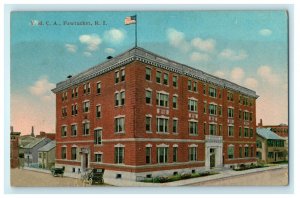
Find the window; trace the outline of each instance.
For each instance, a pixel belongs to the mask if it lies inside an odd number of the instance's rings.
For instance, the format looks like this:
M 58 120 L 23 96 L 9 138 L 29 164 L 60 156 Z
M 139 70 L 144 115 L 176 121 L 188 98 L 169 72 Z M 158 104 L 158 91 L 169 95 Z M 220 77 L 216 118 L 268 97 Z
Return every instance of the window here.
M 151 132 L 151 117 L 148 117 L 147 115 L 146 120 L 146 132 Z
M 121 105 L 124 105 L 125 103 L 125 91 L 121 91 L 123 92 L 120 92 L 121 100 Z
M 72 147 L 71 150 L 71 160 L 76 160 L 77 158 L 77 147 Z
M 119 106 L 119 93 L 115 93 L 115 106 Z
M 156 104 L 159 106 L 164 107 L 168 107 L 168 105 L 169 95 L 161 93 L 158 92 L 156 95 Z
M 188 110 L 193 112 L 197 112 L 197 101 L 195 100 L 189 99 L 188 102 Z
M 173 147 L 173 162 L 177 162 L 178 160 L 178 147 Z
M 75 88 L 73 88 L 72 91 L 72 98 L 76 97 L 75 96 Z
M 66 159 L 66 147 L 61 147 L 61 159 Z
M 115 83 L 118 83 L 119 81 L 119 74 L 120 76 L 119 71 L 116 71 L 115 74 Z
M 95 162 L 102 162 L 102 154 L 95 154 Z
M 249 137 L 249 128 L 244 128 L 244 137 Z
M 89 131 L 90 125 L 89 123 L 83 123 L 83 135 L 89 135 Z
M 149 81 L 151 81 L 151 69 L 150 68 L 146 68 L 146 74 L 145 79 Z
M 125 81 L 125 69 L 121 70 L 121 82 L 124 81 Z
M 219 135 L 222 135 L 223 133 L 222 129 L 222 125 L 219 125 Z
M 218 112 L 219 116 L 222 116 L 222 106 L 218 106 Z
M 217 105 L 211 104 L 210 103 L 209 108 L 210 115 L 216 115 L 217 113 Z
M 115 162 L 116 164 L 120 164 L 124 163 L 124 147 L 115 147 L 115 151 L 114 155 L 115 153 L 114 159 L 115 157 Z
M 268 158 L 274 158 L 274 153 L 272 152 L 268 152 Z
M 227 153 L 228 151 L 228 159 L 233 159 L 234 157 L 234 146 L 229 146 L 228 149 Z
M 63 108 L 62 109 L 62 117 L 66 117 L 67 115 L 67 108 L 65 107 Z
M 192 84 L 191 80 L 188 80 L 188 90 L 191 91 L 192 89 Z
M 178 120 L 177 119 L 173 119 L 173 128 L 172 132 L 175 133 L 179 132 L 178 131 Z
M 168 161 L 168 148 L 166 147 L 158 147 L 157 150 L 157 163 L 167 163 Z
M 215 88 L 209 87 L 209 96 L 215 98 L 217 97 L 217 92 Z
M 249 112 L 244 112 L 244 121 L 248 121 L 249 119 Z
M 101 105 L 97 105 L 96 108 L 96 117 L 99 118 L 101 117 Z
M 178 97 L 177 96 L 173 96 L 173 108 L 176 109 L 177 109 L 177 103 Z
M 72 115 L 77 115 L 78 113 L 78 111 L 77 104 L 73 104 L 75 105 L 72 105 Z
M 157 118 L 156 129 L 157 127 L 157 132 L 164 133 L 168 133 L 168 119 L 166 118 Z
M 101 145 L 102 143 L 102 129 L 98 129 L 94 131 L 94 143 L 98 145 Z
M 229 137 L 233 137 L 234 135 L 234 126 L 228 126 L 228 135 Z
M 207 103 L 205 101 L 204 103 L 203 110 L 204 114 L 206 114 Z
M 173 76 L 173 86 L 176 87 L 178 86 L 178 77 L 177 76 Z
M 194 84 L 193 87 L 193 91 L 196 92 L 198 91 L 197 86 L 197 82 L 192 83 Z
M 241 145 L 239 148 L 239 158 L 242 158 L 243 157 L 243 153 Z
M 253 130 L 254 129 L 250 128 L 250 137 L 253 137 Z
M 206 85 L 203 85 L 203 94 L 206 95 Z
M 91 102 L 87 101 L 83 103 L 83 112 L 89 112 L 90 103 Z
M 87 84 L 84 84 L 83 87 L 84 94 L 88 93 L 87 92 Z
M 97 94 L 100 94 L 101 92 L 101 82 L 98 82 L 96 87 L 97 89 Z
M 157 83 L 161 83 L 161 77 L 162 73 L 159 71 L 157 71 L 156 74 L 156 81 Z
M 61 129 L 61 136 L 63 137 L 67 136 L 67 126 L 62 126 Z
M 209 134 L 212 135 L 217 135 L 217 130 L 216 132 L 217 128 L 217 125 L 215 124 L 209 124 Z
M 232 108 L 228 108 L 228 118 L 233 118 L 234 116 L 234 109 Z
M 166 73 L 164 73 L 164 78 L 163 83 L 164 85 L 168 85 L 168 74 Z
M 123 92 L 115 93 L 115 106 L 121 106 L 125 104 L 125 91 L 121 91 Z
M 62 101 L 67 100 L 67 92 L 63 92 L 62 95 Z
M 242 127 L 239 127 L 239 137 L 242 137 Z
M 257 139 L 256 144 L 257 148 L 262 148 L 262 142 L 258 140 Z
M 148 90 L 146 90 L 146 104 L 151 104 L 152 96 L 152 92 Z
M 245 148 L 244 153 L 245 158 L 246 157 L 249 157 L 249 147 L 245 147 L 244 150 Z
M 146 164 L 151 164 L 151 147 L 146 147 Z
M 189 161 L 197 161 L 197 147 L 189 147 Z
M 76 87 L 75 90 L 75 97 L 78 97 L 78 87 Z
M 88 83 L 87 86 L 87 93 L 89 94 L 91 92 L 90 83 Z
M 192 135 L 197 135 L 198 133 L 198 125 L 197 127 L 198 123 L 197 122 L 189 121 L 189 134 Z
M 76 136 L 77 134 L 77 125 L 75 124 L 73 125 L 71 125 L 71 136 Z
M 115 132 L 118 133 L 125 132 L 125 118 L 123 117 L 119 117 L 121 118 L 115 118 Z
M 233 101 L 233 93 L 231 92 L 227 92 L 227 100 L 229 101 Z

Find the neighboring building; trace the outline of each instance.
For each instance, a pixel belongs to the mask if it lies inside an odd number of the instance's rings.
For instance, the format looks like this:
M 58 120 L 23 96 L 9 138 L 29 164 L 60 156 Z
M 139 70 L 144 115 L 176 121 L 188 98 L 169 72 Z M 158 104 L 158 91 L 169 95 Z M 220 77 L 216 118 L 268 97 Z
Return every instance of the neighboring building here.
M 35 140 L 37 138 L 30 136 L 32 135 L 23 135 L 25 136 L 20 136 L 19 139 L 19 165 L 22 167 L 24 167 L 25 160 L 24 158 L 24 154 L 25 150 L 24 147 Z
M 15 132 L 13 131 L 13 127 L 11 127 L 10 140 L 10 167 L 13 168 L 17 168 L 19 165 L 19 151 L 18 144 L 19 138 L 21 133 L 19 132 Z
M 284 146 L 285 143 L 285 139 L 279 136 L 275 133 L 271 131 L 271 128 L 257 128 L 257 149 L 256 154 L 259 161 L 266 163 L 285 161 L 287 156 L 287 152 Z
M 55 165 L 55 152 L 56 142 L 54 141 L 52 141 L 50 142 L 44 146 L 38 149 L 38 163 L 40 168 L 42 168 L 49 169 Z
M 256 164 L 256 147 L 256 102 L 257 96 L 255 92 L 231 82 L 211 75 L 204 72 L 157 55 L 138 47 L 129 50 L 120 55 L 57 84 L 53 91 L 56 95 L 56 166 L 60 167 L 65 166 L 67 172 L 81 172 L 91 167 L 97 167 L 106 168 L 104 177 L 109 177 L 135 180 L 137 176 L 148 177 L 162 175 L 167 175 L 185 172 L 205 171 L 217 167 L 233 167 L 242 164 Z
M 46 138 L 37 138 L 30 143 L 23 147 L 24 149 L 24 165 L 27 166 L 37 166 L 38 160 L 38 149 L 42 147 L 47 144 L 47 143 L 51 141 L 50 139 Z
M 39 135 L 36 135 L 36 138 L 47 138 L 53 140 L 55 140 L 55 133 L 47 133 L 43 131 L 41 131 Z
M 279 136 L 283 138 L 285 141 L 284 148 L 285 146 L 286 153 L 288 153 L 288 149 L 289 146 L 288 141 L 289 133 L 288 129 L 288 125 L 284 124 L 274 125 L 263 125 L 263 122 L 261 118 L 260 120 L 260 124 L 259 122 L 257 127 L 262 128 L 270 128 L 271 131 L 275 133 Z M 286 156 L 286 160 L 288 160 L 288 154 Z

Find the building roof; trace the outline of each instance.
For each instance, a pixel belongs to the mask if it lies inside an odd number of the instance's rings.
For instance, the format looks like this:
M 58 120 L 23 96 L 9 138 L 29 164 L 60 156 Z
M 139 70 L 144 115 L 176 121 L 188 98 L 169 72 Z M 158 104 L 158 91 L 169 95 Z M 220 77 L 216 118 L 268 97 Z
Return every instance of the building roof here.
M 271 128 L 257 128 L 257 134 L 264 138 L 265 139 L 279 140 L 283 140 L 285 139 L 279 136 L 275 133 L 272 130 L 271 132 Z
M 38 149 L 39 152 L 43 152 L 41 151 L 45 152 L 49 151 L 56 147 L 56 141 L 52 141 L 50 142 L 44 146 Z
M 45 139 L 46 138 L 37 138 L 28 144 L 23 147 L 26 148 L 28 149 L 29 147 L 29 149 L 32 148 Z
M 164 57 L 158 55 L 139 47 L 135 47 L 111 59 L 109 59 L 104 62 L 78 74 L 64 81 L 57 83 L 55 88 L 52 91 L 55 93 L 62 91 L 70 87 L 81 83 L 108 72 L 110 71 L 128 64 L 134 61 L 138 61 L 143 62 L 149 65 L 168 70 L 179 74 L 184 75 L 206 82 L 222 87 L 233 90 L 252 97 L 259 98 L 255 91 L 249 89 L 236 84 L 225 79 L 220 78 L 204 72 L 189 66 L 179 63 Z
M 23 135 L 25 136 L 20 136 L 19 139 L 19 146 L 22 147 L 26 146 L 27 145 L 36 139 L 36 138 L 29 135 Z

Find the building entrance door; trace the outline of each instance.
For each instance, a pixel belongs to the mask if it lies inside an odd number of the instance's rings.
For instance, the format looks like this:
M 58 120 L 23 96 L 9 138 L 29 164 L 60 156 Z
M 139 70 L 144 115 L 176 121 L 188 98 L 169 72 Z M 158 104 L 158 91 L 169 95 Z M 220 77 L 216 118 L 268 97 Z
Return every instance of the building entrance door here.
M 210 168 L 214 168 L 215 166 L 215 159 L 216 161 L 215 156 L 215 149 L 212 149 L 211 147 L 210 152 Z
M 274 155 L 275 159 L 274 157 L 275 163 L 277 160 L 277 154 L 279 153 L 275 152 L 274 151 Z

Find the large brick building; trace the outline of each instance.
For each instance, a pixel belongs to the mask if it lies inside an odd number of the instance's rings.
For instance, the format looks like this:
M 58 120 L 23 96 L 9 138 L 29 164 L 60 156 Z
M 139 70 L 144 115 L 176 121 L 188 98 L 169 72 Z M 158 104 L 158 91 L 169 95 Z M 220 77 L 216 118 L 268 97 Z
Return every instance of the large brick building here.
M 68 79 L 57 84 L 53 91 L 56 95 L 56 139 L 57 143 L 56 156 L 56 166 L 65 166 L 67 172 L 79 173 L 90 167 L 98 167 L 105 168 L 105 177 L 119 178 L 133 180 L 138 176 L 146 177 L 207 170 L 214 167 L 231 166 L 256 163 L 256 102 L 257 96 L 255 92 L 246 88 L 160 56 L 141 48 L 136 47 Z

